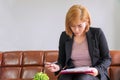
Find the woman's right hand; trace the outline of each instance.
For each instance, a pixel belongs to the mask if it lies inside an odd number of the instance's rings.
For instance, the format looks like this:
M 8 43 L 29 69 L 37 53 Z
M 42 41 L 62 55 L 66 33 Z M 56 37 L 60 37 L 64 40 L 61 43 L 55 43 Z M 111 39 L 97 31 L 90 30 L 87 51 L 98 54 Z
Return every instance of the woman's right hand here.
M 49 62 L 45 62 L 45 68 L 46 68 L 51 72 L 55 72 L 60 70 L 60 69 L 59 65 L 58 65 L 54 63 Z

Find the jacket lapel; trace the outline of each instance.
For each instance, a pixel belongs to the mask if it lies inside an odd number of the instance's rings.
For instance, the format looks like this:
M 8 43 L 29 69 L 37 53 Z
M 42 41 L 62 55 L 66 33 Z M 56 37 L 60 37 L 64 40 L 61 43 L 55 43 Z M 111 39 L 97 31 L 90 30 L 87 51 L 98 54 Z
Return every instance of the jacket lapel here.
M 66 55 L 66 63 L 67 63 L 71 56 L 72 46 L 73 42 L 73 38 L 74 37 L 70 38 L 66 41 L 65 47 Z
M 93 52 L 95 45 L 94 46 L 95 41 L 92 36 L 93 36 L 91 32 L 90 33 L 90 29 L 86 34 L 87 38 L 88 46 L 89 53 L 91 58 L 92 64 L 94 64 L 93 55 L 94 52 Z

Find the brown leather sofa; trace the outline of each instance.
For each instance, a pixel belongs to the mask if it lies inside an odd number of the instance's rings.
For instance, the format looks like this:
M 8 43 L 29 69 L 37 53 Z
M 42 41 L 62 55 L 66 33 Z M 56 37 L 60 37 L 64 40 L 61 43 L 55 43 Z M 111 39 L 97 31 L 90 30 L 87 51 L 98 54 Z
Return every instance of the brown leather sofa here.
M 57 77 L 53 75 L 55 74 L 48 71 L 48 70 L 44 68 L 44 62 L 53 62 L 57 60 L 58 56 L 58 52 L 57 50 L 53 50 L 49 51 L 45 50 L 47 51 L 14 51 L 0 52 L 0 80 L 33 80 L 33 77 L 35 73 L 43 71 L 42 72 L 48 73 L 46 74 L 49 76 L 50 80 L 57 80 Z M 112 63 L 108 70 L 111 80 L 120 80 L 120 51 L 116 50 L 111 50 L 110 52 L 112 59 Z

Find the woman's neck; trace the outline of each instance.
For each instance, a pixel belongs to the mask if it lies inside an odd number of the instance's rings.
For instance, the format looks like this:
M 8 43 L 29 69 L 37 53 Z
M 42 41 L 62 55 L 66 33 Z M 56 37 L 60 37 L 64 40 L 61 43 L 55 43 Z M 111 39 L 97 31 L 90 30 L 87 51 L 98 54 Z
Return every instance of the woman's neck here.
M 80 36 L 74 36 L 74 41 L 79 44 L 81 43 L 85 40 L 86 36 L 86 34 L 84 34 Z

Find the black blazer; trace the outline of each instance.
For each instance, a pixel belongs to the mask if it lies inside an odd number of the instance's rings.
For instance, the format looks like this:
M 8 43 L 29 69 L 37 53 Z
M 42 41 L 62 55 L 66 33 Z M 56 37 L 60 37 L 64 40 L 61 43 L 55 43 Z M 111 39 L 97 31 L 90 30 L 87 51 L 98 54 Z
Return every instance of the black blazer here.
M 106 80 L 107 77 L 108 79 L 109 80 L 108 74 L 107 72 L 107 68 L 110 66 L 111 62 L 111 58 L 109 52 L 108 45 L 105 37 L 104 34 L 100 28 L 94 28 L 90 27 L 89 31 L 86 33 L 88 45 L 89 52 L 91 59 L 92 63 L 91 67 L 94 67 L 98 69 L 99 73 L 99 75 L 98 76 L 100 80 Z M 60 37 L 59 46 L 59 52 L 58 63 L 57 63 L 61 68 L 62 69 L 65 65 L 68 68 L 74 67 L 74 66 L 71 59 L 71 55 L 73 40 L 74 36 L 71 38 L 67 35 L 65 31 L 63 32 L 62 33 Z M 56 74 L 58 73 L 60 72 L 56 72 Z

